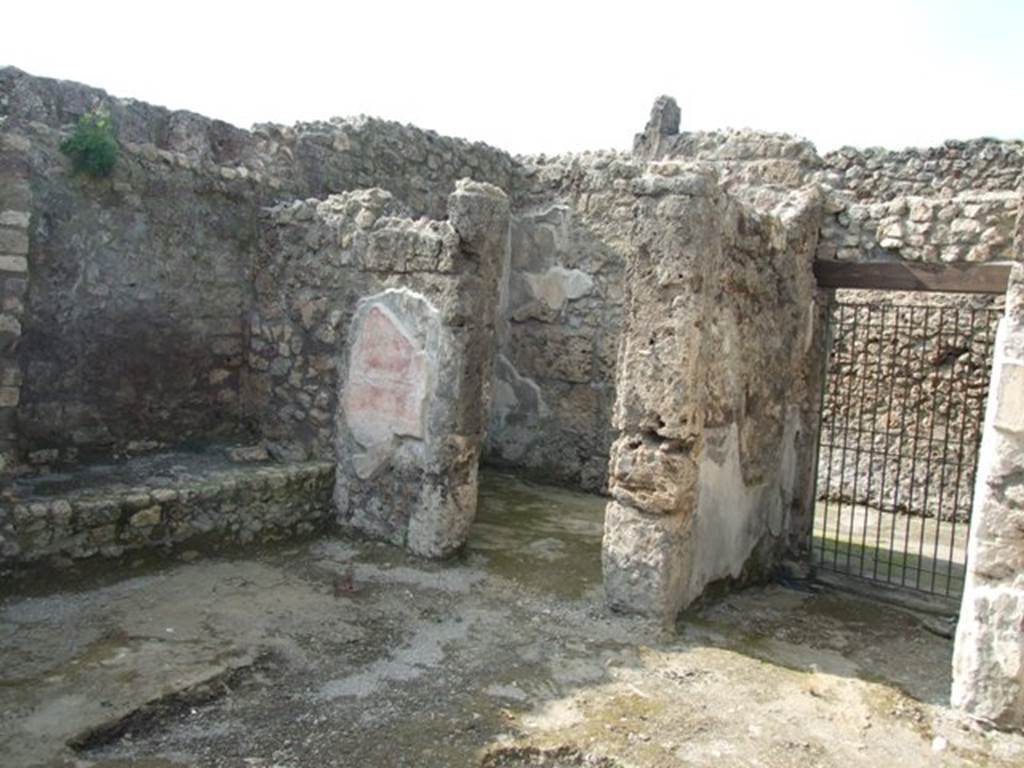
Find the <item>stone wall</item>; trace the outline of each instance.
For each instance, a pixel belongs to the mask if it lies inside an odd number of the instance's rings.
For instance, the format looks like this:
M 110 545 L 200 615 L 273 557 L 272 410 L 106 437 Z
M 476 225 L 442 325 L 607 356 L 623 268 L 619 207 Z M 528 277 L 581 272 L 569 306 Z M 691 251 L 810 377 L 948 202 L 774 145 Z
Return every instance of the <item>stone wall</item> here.
M 199 436 L 240 432 L 240 392 L 243 364 L 242 313 L 250 301 L 249 253 L 255 241 L 258 192 L 250 181 L 186 167 L 159 157 L 151 158 L 135 145 L 124 145 L 113 180 L 95 180 L 70 173 L 68 160 L 57 149 L 63 133 L 37 124 L 20 127 L 16 135 L 30 144 L 28 167 L 33 200 L 27 296 L 18 355 L 24 378 L 18 412 L 21 452 L 31 463 L 48 463 L 121 450 L 141 441 L 168 444 Z
M 248 302 L 248 253 L 254 240 L 261 190 L 256 180 L 229 173 L 215 161 L 229 161 L 243 135 L 235 128 L 188 113 L 173 113 L 136 102 L 113 99 L 95 88 L 37 78 L 10 68 L 0 70 L 0 131 L 7 139 L 3 157 L 20 156 L 31 212 L 22 334 L 17 354 L 23 380 L 17 412 L 19 458 L 39 465 L 241 430 L 239 393 L 242 375 L 242 309 Z M 73 174 L 59 146 L 80 116 L 97 107 L 110 113 L 118 125 L 120 156 L 112 178 L 100 180 Z M 206 154 L 189 156 L 157 147 L 157 142 L 178 150 L 183 143 L 206 146 Z
M 2 235 L 4 308 L 0 392 L 0 451 L 42 467 L 92 456 L 246 432 L 241 398 L 247 373 L 248 315 L 253 299 L 250 263 L 257 248 L 262 208 L 281 200 L 305 199 L 370 185 L 388 188 L 409 214 L 443 213 L 457 178 L 470 175 L 514 187 L 514 164 L 506 152 L 394 123 L 367 118 L 285 126 L 261 125 L 249 132 L 187 112 L 173 112 L 74 83 L 36 78 L 12 68 L 0 69 L 0 173 L 5 173 Z M 96 109 L 110 114 L 122 153 L 111 179 L 96 180 L 70 174 L 69 161 L 57 150 L 80 116 Z
M 994 320 L 1002 304 L 1001 296 L 967 296 L 871 291 L 839 291 L 839 303 L 857 303 L 861 308 L 840 311 L 863 318 L 856 336 L 837 329 L 834 337 L 838 358 L 832 372 L 833 386 L 853 393 L 839 416 L 883 434 L 833 434 L 829 402 L 823 422 L 823 444 L 848 447 L 824 451 L 818 494 L 886 509 L 965 518 L 972 489 L 974 452 L 980 437 L 980 415 L 988 381 Z M 1013 242 L 1024 212 L 1024 142 L 982 139 L 968 142 L 947 142 L 943 147 L 897 151 L 843 149 L 825 156 L 823 168 L 811 177 L 825 189 L 827 204 L 816 258 L 849 261 L 908 261 L 939 264 L 1015 261 L 1023 256 Z M 896 387 L 868 387 L 858 382 L 879 368 L 881 356 Z M 914 474 L 896 470 L 897 457 L 915 453 L 919 461 Z M 963 471 L 944 474 L 951 455 L 964 450 Z M 855 461 L 854 449 L 863 452 Z
M 459 178 L 470 177 L 512 190 L 517 174 L 516 164 L 509 154 L 479 142 L 443 136 L 429 130 L 364 116 L 298 123 L 293 126 L 258 124 L 249 131 L 187 111 L 174 111 L 133 100 L 113 97 L 104 91 L 78 83 L 31 76 L 12 67 L 0 68 L 0 118 L 11 124 L 45 125 L 55 129 L 70 129 L 81 115 L 97 109 L 109 114 L 122 144 L 135 145 L 150 159 L 199 170 L 228 179 L 248 179 L 268 190 L 269 197 L 278 199 L 321 197 L 343 191 L 376 187 L 387 189 L 416 215 L 444 216 L 448 197 Z
M 27 291 L 28 258 L 32 203 L 31 189 L 28 183 L 27 142 L 7 134 L 0 133 L 0 299 L 2 303 L 0 318 L 0 475 L 17 461 L 18 452 L 17 407 L 20 401 L 24 375 L 18 356 L 18 347 L 21 340 Z
M 906 149 L 897 151 L 879 148 L 861 149 L 846 147 L 825 155 L 822 181 L 832 187 L 849 192 L 853 200 L 864 202 L 887 202 L 898 197 L 952 198 L 964 193 L 993 192 L 1020 188 L 1024 181 L 1024 140 L 1008 141 L 982 138 L 969 141 L 949 140 L 939 147 Z
M 54 558 L 116 557 L 126 552 L 181 544 L 203 538 L 242 542 L 291 536 L 321 529 L 330 522 L 334 467 L 333 462 L 307 462 L 294 464 L 240 465 L 221 464 L 188 473 L 177 472 L 171 481 L 157 473 L 128 483 L 99 484 L 94 486 L 49 489 L 44 485 L 16 489 L 16 499 L 0 503 L 0 568 Z
M 318 202 L 287 203 L 270 211 L 256 266 L 257 303 L 251 318 L 251 415 L 265 437 L 284 456 L 335 456 L 338 463 L 335 503 L 341 521 L 429 556 L 448 555 L 463 544 L 476 507 L 476 476 L 492 380 L 499 275 L 508 256 L 508 200 L 493 186 L 464 181 L 450 198 L 447 222 L 401 218 L 391 195 L 380 189 L 346 193 Z
M 383 230 L 400 208 L 389 193 L 379 189 L 339 194 L 321 201 L 309 200 L 284 203 L 264 211 L 263 231 L 254 260 L 255 303 L 247 319 L 249 330 L 249 373 L 246 396 L 247 417 L 275 453 L 285 457 L 333 459 L 342 342 L 360 297 L 372 292 L 373 269 L 366 269 L 368 239 L 379 221 Z
M 643 169 L 626 154 L 595 153 L 549 159 L 540 157 L 527 160 L 512 222 L 511 261 L 506 273 L 499 336 L 498 376 L 488 438 L 487 459 L 526 468 L 552 479 L 600 492 L 606 489 L 608 451 L 615 434 L 610 421 L 615 394 L 614 369 L 621 328 L 624 267 L 629 245 L 635 199 L 630 185 Z
M 914 512 L 963 522 L 969 517 L 974 479 L 974 459 L 981 434 L 985 399 L 990 375 L 995 324 L 1001 314 L 992 297 L 950 294 L 926 296 L 911 292 L 845 291 L 842 304 L 833 309 L 833 346 L 829 363 L 829 379 L 823 402 L 821 437 L 821 468 L 817 487 L 820 496 L 897 512 Z
M 977 140 L 966 142 L 950 141 L 941 147 L 898 151 L 844 148 L 824 156 L 822 167 L 810 177 L 826 191 L 827 209 L 819 245 L 818 259 L 863 260 L 904 260 L 943 263 L 1001 261 L 1015 258 L 1012 253 L 1013 232 L 1024 212 L 1024 141 Z
M 335 118 L 327 122 L 299 123 L 292 127 L 264 124 L 254 126 L 252 133 L 254 143 L 245 161 L 247 167 L 267 172 L 296 198 L 322 197 L 339 192 L 359 189 L 382 188 L 390 192 L 412 215 L 443 219 L 447 212 L 448 197 L 454 190 L 458 179 L 471 178 L 512 191 L 519 173 L 516 164 L 508 154 L 484 144 L 440 135 L 433 131 L 369 117 Z
M 822 162 L 813 145 L 805 139 L 786 134 L 747 130 L 697 131 L 680 131 L 680 111 L 672 97 L 663 96 L 655 101 L 646 128 L 634 138 L 634 155 L 643 161 L 661 160 L 698 161 L 714 166 L 721 184 L 727 188 L 745 186 L 749 187 L 774 186 L 795 189 L 807 183 L 809 177 L 821 168 Z
M 597 152 L 561 156 L 520 158 L 524 165 L 514 195 L 512 254 L 503 313 L 508 321 L 501 326 L 497 391 L 488 441 L 487 459 L 530 469 L 548 478 L 597 491 L 606 491 L 609 448 L 618 434 L 610 419 L 615 398 L 615 359 L 621 336 L 626 263 L 632 244 L 636 212 L 635 186 L 650 160 L 698 161 L 716 170 L 717 183 L 741 196 L 770 185 L 798 188 L 823 165 L 809 142 L 787 135 L 751 131 L 679 132 L 679 108 L 666 96 L 655 104 L 645 131 L 636 137 L 633 153 Z
M 1021 193 L 1012 189 L 993 192 L 970 191 L 949 198 L 897 197 L 885 202 L 847 202 L 840 211 L 827 218 L 823 226 L 819 258 L 852 261 L 901 259 L 906 261 L 941 263 L 1002 261 L 1010 258 L 1009 252 L 1021 207 Z
M 488 457 L 609 494 L 603 551 L 606 592 L 613 607 L 669 618 L 715 583 L 761 579 L 785 556 L 803 557 L 811 535 L 812 479 L 825 324 L 811 269 L 813 258 L 948 263 L 1020 260 L 1024 235 L 1024 142 L 981 140 L 899 152 L 844 150 L 821 157 L 799 137 L 748 131 L 686 132 L 674 101 L 659 98 L 632 152 L 514 159 L 500 150 L 368 117 L 247 130 L 5 68 L 0 75 L 0 472 L 24 474 L 0 490 L 0 561 L 112 553 L 215 533 L 239 538 L 309 529 L 323 522 L 329 504 L 342 522 L 433 557 L 451 554 L 463 543 L 476 506 L 476 469 L 486 428 Z M 1015 514 L 1019 506 L 1018 285 L 1000 336 L 975 500 L 976 519 L 958 644 L 954 700 L 974 715 L 1001 725 L 1021 725 L 1021 590 Z M 228 472 L 209 481 L 119 488 L 114 494 L 23 492 L 25 459 L 38 465 L 246 433 L 292 464 Z M 83 113 L 106 111 L 117 128 L 121 156 L 109 180 L 74 176 L 58 147 Z M 945 367 L 963 389 L 981 389 L 987 364 L 974 352 L 978 338 L 965 334 L 907 373 L 919 383 L 905 409 L 933 396 L 924 384 Z M 881 346 L 924 348 L 941 336 L 927 322 L 904 335 L 849 342 L 854 377 Z M 946 435 L 958 411 L 950 399 L 927 428 Z M 828 494 L 850 494 L 843 470 Z M 877 415 L 881 401 L 866 397 L 856 407 Z
M 1000 324 L 980 455 L 967 560 L 967 573 L 956 636 L 953 666 L 952 703 L 973 717 L 998 727 L 1024 729 L 1024 270 L 1024 266 L 1017 264 L 1012 272 L 1005 317 Z
M 652 238 L 650 227 L 664 227 L 674 248 L 690 241 L 662 211 L 682 201 L 709 206 L 708 247 L 717 255 L 707 269 L 735 269 L 745 283 L 718 290 L 729 301 L 704 307 L 713 326 L 741 306 L 758 257 L 776 265 L 801 256 L 814 228 L 818 258 L 963 261 L 1007 259 L 1014 230 L 1022 227 L 1021 142 L 978 141 L 899 153 L 843 150 L 821 158 L 807 141 L 779 133 L 681 131 L 678 106 L 660 98 L 632 151 L 514 159 L 499 150 L 380 120 L 360 118 L 243 130 L 199 116 L 115 98 L 86 86 L 37 78 L 9 68 L 0 71 L 0 172 L 5 180 L 0 208 L 0 263 L 4 305 L 0 320 L 0 452 L 45 464 L 105 452 L 244 433 L 263 439 L 279 458 L 339 458 L 356 488 L 377 460 L 344 419 L 343 387 L 367 326 L 386 332 L 409 361 L 432 344 L 478 366 L 468 403 L 488 402 L 489 333 L 495 334 L 496 364 L 486 457 L 594 490 L 608 489 L 609 448 L 632 444 L 612 406 L 624 397 L 627 293 L 648 278 L 629 267 Z M 462 176 L 506 190 L 512 205 L 508 243 L 487 245 L 498 285 L 468 299 L 467 287 L 491 278 L 453 266 L 476 246 L 456 222 L 458 200 L 494 197 L 489 186 L 450 197 Z M 72 175 L 58 146 L 80 115 L 100 108 L 117 124 L 121 156 L 112 178 L 101 182 Z M 801 436 L 808 430 L 803 395 L 789 389 L 752 394 L 753 401 L 798 404 Z M 471 437 L 465 455 L 474 455 L 477 429 L 464 414 L 441 418 L 444 433 Z M 775 294 L 806 299 L 800 279 L 775 269 Z M 735 421 L 725 417 L 700 435 L 710 457 Z M 744 410 L 699 390 L 684 390 L 700 409 Z M 697 194 L 679 192 L 687 162 L 709 186 Z M 408 536 L 408 520 L 400 520 L 377 531 L 395 539 Z M 728 364 L 743 378 L 754 348 Z M 821 189 L 821 205 L 801 202 L 809 185 Z M 706 389 L 725 363 L 708 358 Z M 399 426 L 386 442 L 422 438 Z M 772 340 L 725 336 L 737 348 Z M 798 549 L 787 523 L 785 534 L 767 537 Z M 435 387 L 451 363 L 425 373 Z M 612 473 L 611 489 L 629 484 Z M 724 576 L 693 576 L 698 584 Z M 793 369 L 801 383 L 811 374 Z
M 638 197 L 633 245 L 627 265 L 624 334 L 617 365 L 618 390 L 613 423 L 620 431 L 610 458 L 610 502 L 606 511 L 603 559 L 606 592 L 612 607 L 670 619 L 714 582 L 763 578 L 785 553 L 798 551 L 809 531 L 821 334 L 812 268 L 821 198 L 812 187 L 793 194 L 751 189 L 743 196 L 759 203 L 758 208 L 724 191 L 713 164 L 654 163 L 634 186 Z

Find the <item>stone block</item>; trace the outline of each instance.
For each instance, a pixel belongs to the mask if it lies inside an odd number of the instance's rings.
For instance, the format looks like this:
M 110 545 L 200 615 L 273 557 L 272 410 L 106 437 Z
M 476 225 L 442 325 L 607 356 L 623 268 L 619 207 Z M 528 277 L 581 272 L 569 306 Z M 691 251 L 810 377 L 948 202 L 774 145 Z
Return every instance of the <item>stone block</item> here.
M 14 316 L 6 314 L 0 314 L 0 333 L 9 334 L 16 336 L 20 336 L 22 332 L 22 327 L 20 321 Z
M 28 262 L 26 257 L 22 256 L 18 256 L 4 255 L 0 252 L 0 271 L 19 273 L 24 273 L 28 271 Z
M 29 212 L 10 210 L 0 211 L 0 227 L 20 228 L 27 229 L 30 221 L 30 216 Z
M 650 514 L 677 514 L 690 515 L 696 507 L 698 483 L 698 466 L 689 453 L 676 441 L 628 435 L 619 438 L 613 446 L 609 475 L 609 483 L 613 497 L 622 504 Z
M 634 509 L 614 501 L 606 507 L 602 555 L 602 565 L 606 595 L 610 607 L 621 612 L 655 617 L 667 622 L 674 618 L 683 603 L 686 577 L 686 555 L 690 537 L 690 527 L 682 515 L 645 515 Z
M 976 719 L 1004 728 L 1024 730 L 1024 564 L 1024 532 L 1020 526 L 1024 487 L 1020 469 L 1024 456 L 1024 368 L 1015 357 L 1024 346 L 1024 268 L 1018 263 L 1011 272 L 1006 314 L 997 336 L 986 423 L 979 454 L 972 514 L 972 534 L 968 543 L 966 578 L 954 650 L 952 703 Z
M 129 521 L 131 526 L 137 528 L 154 526 L 159 524 L 161 520 L 161 507 L 154 505 L 135 512 L 131 517 Z
M 26 256 L 29 251 L 29 237 L 27 231 L 20 229 L 0 228 L 0 254 L 11 256 Z
M 0 134 L 0 148 L 9 151 L 18 153 L 29 152 L 31 149 L 31 142 L 27 137 L 14 133 L 6 132 Z
M 1001 369 L 1000 381 L 996 383 L 996 389 L 993 395 L 995 406 L 994 424 L 997 428 L 1017 433 L 1024 433 L 1024 365 L 1005 363 Z
M 1004 728 L 1024 728 L 1024 592 L 1006 585 L 977 585 L 965 594 L 958 625 L 953 667 L 952 704 L 980 720 Z
M 27 456 L 28 462 L 33 465 L 45 465 L 55 462 L 59 457 L 59 449 L 39 449 L 41 450 L 30 451 Z

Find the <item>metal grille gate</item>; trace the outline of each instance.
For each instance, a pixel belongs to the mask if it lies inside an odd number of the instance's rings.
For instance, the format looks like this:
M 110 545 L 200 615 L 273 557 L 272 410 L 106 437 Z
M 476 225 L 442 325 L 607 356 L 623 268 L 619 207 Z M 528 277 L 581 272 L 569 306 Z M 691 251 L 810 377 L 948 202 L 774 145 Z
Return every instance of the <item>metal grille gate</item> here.
M 830 350 L 822 408 L 812 556 L 818 568 L 925 592 L 956 597 L 962 591 L 977 452 L 982 427 L 996 325 L 1003 311 L 965 300 L 904 303 L 906 294 L 890 303 L 834 300 L 830 307 Z

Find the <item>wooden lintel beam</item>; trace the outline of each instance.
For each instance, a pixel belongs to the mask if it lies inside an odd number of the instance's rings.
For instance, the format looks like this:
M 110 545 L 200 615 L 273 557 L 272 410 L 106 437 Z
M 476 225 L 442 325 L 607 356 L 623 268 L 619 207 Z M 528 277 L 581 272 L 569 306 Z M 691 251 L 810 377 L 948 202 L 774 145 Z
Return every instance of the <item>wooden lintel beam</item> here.
M 964 263 L 944 264 L 901 262 L 854 262 L 821 260 L 814 263 L 814 271 L 819 287 L 834 289 L 865 289 L 967 293 L 1002 294 L 1006 292 L 1011 265 L 1007 263 Z

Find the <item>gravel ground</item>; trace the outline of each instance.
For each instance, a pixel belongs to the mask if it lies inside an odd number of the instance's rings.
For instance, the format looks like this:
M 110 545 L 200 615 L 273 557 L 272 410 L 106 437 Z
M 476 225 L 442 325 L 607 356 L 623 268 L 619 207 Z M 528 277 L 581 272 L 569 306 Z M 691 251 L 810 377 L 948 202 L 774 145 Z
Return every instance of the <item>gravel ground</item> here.
M 686 612 L 672 631 L 605 611 L 600 581 L 600 541 L 603 500 L 489 472 L 484 475 L 479 521 L 464 555 L 450 563 L 428 563 L 373 541 L 330 538 L 264 549 L 183 552 L 68 569 L 3 585 L 0 606 L 0 761 L 3 766 L 293 767 L 306 766 L 837 766 L 1024 766 L 1024 737 L 976 729 L 947 708 L 951 641 L 935 630 L 935 619 L 807 584 L 755 587 Z

